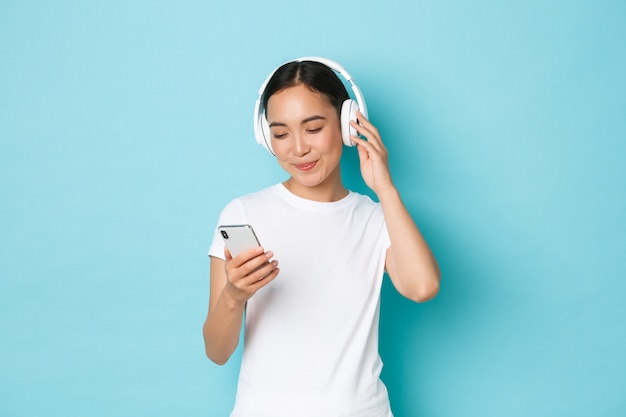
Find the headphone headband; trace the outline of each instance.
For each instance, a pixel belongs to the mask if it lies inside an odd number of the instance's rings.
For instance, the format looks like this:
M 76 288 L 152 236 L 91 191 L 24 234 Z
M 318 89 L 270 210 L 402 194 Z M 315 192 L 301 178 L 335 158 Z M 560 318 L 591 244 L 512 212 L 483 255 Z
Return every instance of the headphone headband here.
M 323 57 L 302 57 L 293 60 L 287 61 L 282 64 L 269 74 L 259 89 L 254 111 L 254 128 L 256 141 L 274 155 L 271 145 L 271 139 L 269 135 L 262 102 L 263 94 L 270 80 L 278 69 L 284 65 L 293 62 L 311 61 L 321 63 L 338 73 L 349 83 L 356 101 L 352 100 L 346 100 L 342 108 L 341 117 L 343 137 L 343 142 L 350 147 L 349 131 L 352 129 L 349 125 L 349 120 L 354 119 L 357 108 L 367 119 L 368 115 L 366 104 L 363 96 L 359 88 L 354 82 L 352 77 L 341 65 L 334 61 Z M 347 111 L 348 115 L 344 115 Z

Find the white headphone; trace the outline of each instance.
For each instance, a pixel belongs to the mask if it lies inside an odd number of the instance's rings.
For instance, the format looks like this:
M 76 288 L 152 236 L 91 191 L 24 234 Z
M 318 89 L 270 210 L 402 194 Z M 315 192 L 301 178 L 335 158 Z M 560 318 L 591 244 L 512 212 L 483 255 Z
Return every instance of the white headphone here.
M 368 116 L 366 104 L 362 94 L 350 75 L 341 65 L 329 59 L 318 57 L 303 57 L 284 63 L 273 71 L 269 75 L 259 89 L 258 97 L 255 104 L 254 115 L 254 129 L 256 142 L 261 145 L 273 155 L 275 155 L 271 145 L 271 136 L 269 126 L 262 103 L 262 96 L 268 83 L 278 68 L 288 63 L 293 62 L 312 61 L 324 64 L 342 76 L 345 80 L 349 82 L 356 101 L 352 99 L 346 99 L 342 105 L 340 118 L 342 137 L 343 143 L 347 146 L 353 146 L 350 136 L 357 136 L 356 129 L 349 125 L 351 120 L 356 121 L 356 111 L 360 110 L 363 115 L 367 118 Z

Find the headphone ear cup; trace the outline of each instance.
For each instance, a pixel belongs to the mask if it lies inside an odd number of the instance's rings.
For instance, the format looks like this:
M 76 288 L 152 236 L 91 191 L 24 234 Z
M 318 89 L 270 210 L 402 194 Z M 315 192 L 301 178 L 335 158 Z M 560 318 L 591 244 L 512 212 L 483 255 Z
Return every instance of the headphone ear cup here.
M 357 121 L 356 113 L 358 109 L 358 105 L 356 101 L 351 99 L 348 99 L 343 102 L 341 112 L 341 126 L 342 138 L 344 145 L 349 146 L 355 146 L 350 137 L 358 135 L 356 129 L 350 126 L 350 121 Z
M 264 114 L 260 114 L 259 117 L 259 128 L 260 126 L 259 132 L 261 137 L 256 140 L 269 152 L 273 155 L 275 155 L 272 148 L 271 143 L 271 136 L 269 125 L 267 120 Z

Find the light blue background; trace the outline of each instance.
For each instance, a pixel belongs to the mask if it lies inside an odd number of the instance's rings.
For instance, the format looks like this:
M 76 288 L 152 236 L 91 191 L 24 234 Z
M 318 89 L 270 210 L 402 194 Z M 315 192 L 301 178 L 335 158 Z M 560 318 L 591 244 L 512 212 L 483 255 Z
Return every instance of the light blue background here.
M 322 55 L 339 61 L 354 75 L 368 101 L 370 115 L 388 145 L 395 182 L 442 265 L 443 285 L 437 300 L 420 305 L 403 300 L 388 283 L 383 287 L 381 341 L 385 379 L 397 417 L 424 416 L 614 416 L 626 414 L 626 280 L 626 3 L 617 1 L 343 1 L 293 2 L 112 1 L 107 2 L 4 0 L 0 5 L 0 416 L 226 416 L 233 403 L 240 351 L 222 368 L 204 358 L 201 330 L 208 300 L 208 245 L 219 211 L 230 198 L 281 181 L 284 177 L 270 155 L 254 144 L 251 120 L 257 89 L 271 69 L 285 60 L 304 55 Z M 367 193 L 358 173 L 355 150 L 348 149 L 343 163 L 349 187 Z

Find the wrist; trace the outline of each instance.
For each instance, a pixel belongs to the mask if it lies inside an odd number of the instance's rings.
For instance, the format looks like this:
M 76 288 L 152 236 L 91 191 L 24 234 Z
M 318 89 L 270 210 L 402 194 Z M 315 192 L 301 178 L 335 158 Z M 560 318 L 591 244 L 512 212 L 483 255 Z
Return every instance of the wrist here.
M 400 198 L 399 193 L 397 189 L 392 182 L 385 186 L 378 187 L 376 191 L 375 191 L 378 198 L 381 203 L 387 200 L 396 200 Z
M 232 288 L 228 283 L 224 288 L 221 294 L 221 298 L 224 303 L 229 310 L 234 311 L 241 309 L 245 306 L 247 300 L 243 300 L 238 297 L 233 293 Z

